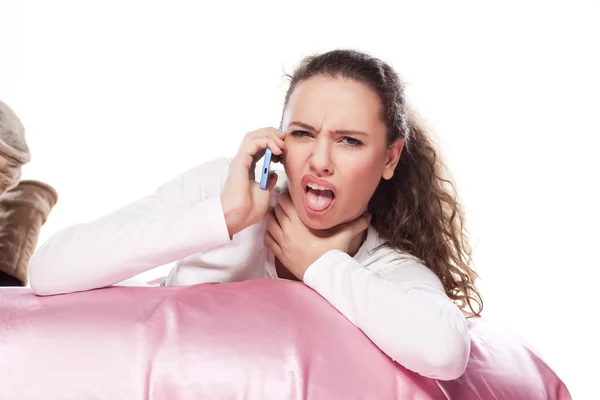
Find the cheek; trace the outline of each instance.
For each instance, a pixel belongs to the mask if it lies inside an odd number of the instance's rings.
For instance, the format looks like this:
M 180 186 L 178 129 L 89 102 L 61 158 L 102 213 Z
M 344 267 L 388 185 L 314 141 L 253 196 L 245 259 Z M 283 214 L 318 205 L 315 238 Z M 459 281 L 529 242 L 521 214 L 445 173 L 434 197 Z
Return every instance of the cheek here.
M 303 159 L 302 155 L 295 146 L 290 146 L 286 150 L 283 157 L 282 162 L 288 182 L 288 189 L 293 198 L 294 196 L 294 191 L 295 183 L 300 181 L 303 176 L 305 171 L 306 163 Z
M 348 211 L 361 212 L 367 205 L 370 199 L 381 179 L 382 173 L 382 166 L 379 158 L 373 157 L 363 157 L 354 159 L 350 162 L 346 163 L 346 167 L 343 170 L 343 181 L 344 195 L 344 206 Z
M 302 144 L 291 142 L 286 142 L 286 148 L 281 161 L 286 174 L 290 182 L 302 179 L 302 176 L 309 171 L 309 161 L 312 151 L 312 147 Z

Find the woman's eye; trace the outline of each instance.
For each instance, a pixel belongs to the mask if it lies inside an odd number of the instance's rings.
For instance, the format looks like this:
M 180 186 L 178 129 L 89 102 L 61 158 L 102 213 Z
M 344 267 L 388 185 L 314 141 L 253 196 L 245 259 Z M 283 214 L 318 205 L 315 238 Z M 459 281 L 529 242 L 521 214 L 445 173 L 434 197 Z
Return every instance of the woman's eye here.
M 363 144 L 361 141 L 351 137 L 345 137 L 342 139 L 346 142 L 345 143 L 351 146 L 357 147 L 363 145 Z
M 307 137 L 312 136 L 309 132 L 305 131 L 295 131 L 291 132 L 291 135 L 295 137 Z
M 343 143 L 349 146 L 355 147 L 359 147 L 363 145 L 363 144 L 364 143 L 359 140 L 352 137 L 351 137 L 346 136 L 341 139 Z M 314 137 L 314 135 L 308 131 L 296 130 L 297 131 L 292 131 L 290 134 L 291 136 L 300 138 L 304 137 L 308 138 L 310 137 Z

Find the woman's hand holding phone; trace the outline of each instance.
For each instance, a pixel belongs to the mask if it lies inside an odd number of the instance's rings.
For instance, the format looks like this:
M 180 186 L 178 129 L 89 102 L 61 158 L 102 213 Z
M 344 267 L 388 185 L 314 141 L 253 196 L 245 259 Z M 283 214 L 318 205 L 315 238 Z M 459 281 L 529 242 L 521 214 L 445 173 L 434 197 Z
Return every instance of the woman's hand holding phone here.
M 255 181 L 255 170 L 257 161 L 263 156 L 268 147 L 274 156 L 273 162 L 277 162 L 277 158 L 283 154 L 285 133 L 275 128 L 269 127 L 256 130 L 246 134 L 235 157 L 231 162 L 228 175 L 221 196 L 222 206 L 229 233 L 231 237 L 242 230 L 260 221 L 265 215 L 268 210 L 271 192 L 277 181 L 276 173 L 271 173 L 267 181 L 266 190 L 261 189 L 259 183 Z

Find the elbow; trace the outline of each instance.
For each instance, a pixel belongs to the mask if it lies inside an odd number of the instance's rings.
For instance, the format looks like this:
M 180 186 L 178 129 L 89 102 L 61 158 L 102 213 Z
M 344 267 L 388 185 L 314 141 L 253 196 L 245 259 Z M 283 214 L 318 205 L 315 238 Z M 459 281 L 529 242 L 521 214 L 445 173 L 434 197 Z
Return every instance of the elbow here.
M 388 346 L 379 346 L 393 360 L 407 369 L 427 378 L 445 381 L 450 381 L 460 378 L 465 372 L 469 359 L 471 346 L 469 333 L 460 329 L 453 330 L 431 329 L 427 335 L 421 334 L 403 343 L 398 340 L 392 341 L 390 336 L 387 341 Z M 401 337 L 402 333 L 398 332 L 397 337 Z
M 53 263 L 45 261 L 44 255 L 37 251 L 31 258 L 28 265 L 29 284 L 32 291 L 35 295 L 42 296 L 49 296 L 64 293 L 61 289 L 60 284 L 61 279 L 57 271 L 52 267 Z
M 60 292 L 56 290 L 56 289 L 42 283 L 43 284 L 36 284 L 32 283 L 30 284 L 32 292 L 32 293 L 36 295 L 37 296 L 50 296 L 55 295 L 60 293 Z
M 443 342 L 446 344 L 444 348 L 438 348 L 436 352 L 428 355 L 425 368 L 427 372 L 427 376 L 438 380 L 447 381 L 458 379 L 464 374 L 469 360 L 470 350 L 470 340 L 468 335 L 461 335 L 457 333 L 454 338 L 449 338 Z
M 37 254 L 34 254 L 30 260 L 28 265 L 29 283 L 31 289 L 34 294 L 39 296 L 50 295 L 54 294 L 50 284 L 48 284 L 48 280 L 46 276 L 47 272 L 44 267 L 43 262 Z
M 421 313 L 418 320 L 426 321 L 425 325 L 421 325 L 420 333 L 414 342 L 414 348 L 419 349 L 415 356 L 415 365 L 419 367 L 418 373 L 427 377 L 443 381 L 450 381 L 460 378 L 466 370 L 469 361 L 471 349 L 471 338 L 466 318 L 462 311 L 454 304 L 449 302 L 445 297 L 437 296 L 430 299 L 436 303 L 429 304 L 430 313 Z M 418 321 L 413 321 L 414 325 L 419 325 Z
M 445 381 L 459 379 L 464 373 L 468 365 L 471 349 L 471 340 L 466 320 L 459 310 L 450 314 L 452 318 L 443 319 L 434 323 L 429 323 L 416 330 L 407 336 L 406 331 L 398 331 L 395 336 L 404 338 L 405 343 L 400 346 L 401 341 L 396 340 L 394 345 L 389 347 L 398 349 L 389 355 L 394 360 L 408 369 L 425 377 Z
M 31 289 L 33 293 L 37 296 L 50 296 L 52 295 L 59 294 L 55 292 L 50 288 L 43 285 L 31 284 Z
M 437 334 L 432 335 L 425 358 L 427 362 L 428 375 L 433 378 L 445 381 L 454 380 L 460 378 L 464 373 L 467 367 L 470 355 L 471 347 L 471 343 L 469 331 L 466 319 L 459 309 L 451 306 L 451 312 L 447 313 L 444 323 L 436 328 Z
M 76 236 L 75 229 L 71 227 L 58 232 L 37 249 L 30 258 L 28 265 L 29 284 L 33 293 L 39 296 L 45 296 L 68 293 L 67 287 L 70 273 L 73 269 L 71 266 L 75 261 L 64 248 L 72 247 L 77 248 L 77 246 L 72 244 L 72 238 Z

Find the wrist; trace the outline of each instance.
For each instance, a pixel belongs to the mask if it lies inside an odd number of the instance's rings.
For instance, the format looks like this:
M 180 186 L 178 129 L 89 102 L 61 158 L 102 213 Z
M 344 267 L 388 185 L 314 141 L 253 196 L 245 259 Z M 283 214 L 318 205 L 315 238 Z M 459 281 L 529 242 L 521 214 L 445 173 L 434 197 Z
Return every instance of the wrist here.
M 245 228 L 242 227 L 242 219 L 243 213 L 240 213 L 238 208 L 233 205 L 227 200 L 227 196 L 223 196 L 221 193 L 221 203 L 224 216 L 226 224 L 230 238 Z

